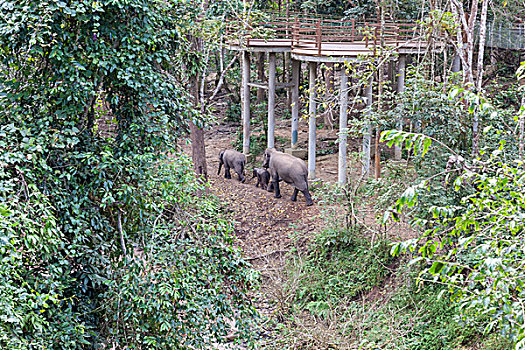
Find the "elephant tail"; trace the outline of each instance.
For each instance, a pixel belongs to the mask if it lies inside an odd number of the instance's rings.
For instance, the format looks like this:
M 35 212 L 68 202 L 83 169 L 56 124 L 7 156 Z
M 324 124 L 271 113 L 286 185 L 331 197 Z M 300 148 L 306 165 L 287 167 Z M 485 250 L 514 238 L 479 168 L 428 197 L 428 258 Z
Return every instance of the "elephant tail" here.
M 307 191 L 309 189 L 308 178 L 308 174 L 306 174 L 304 175 L 304 179 L 306 186 Z

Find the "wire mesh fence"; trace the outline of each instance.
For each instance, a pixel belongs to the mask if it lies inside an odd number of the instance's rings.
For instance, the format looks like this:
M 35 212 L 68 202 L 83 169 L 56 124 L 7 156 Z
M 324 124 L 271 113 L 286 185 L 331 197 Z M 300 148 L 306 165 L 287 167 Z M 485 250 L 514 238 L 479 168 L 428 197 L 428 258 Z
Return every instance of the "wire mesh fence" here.
M 525 24 L 511 24 L 500 22 L 492 22 L 487 24 L 486 41 L 486 46 L 494 48 L 518 50 L 525 50 Z M 478 39 L 479 41 L 479 22 L 476 30 Z

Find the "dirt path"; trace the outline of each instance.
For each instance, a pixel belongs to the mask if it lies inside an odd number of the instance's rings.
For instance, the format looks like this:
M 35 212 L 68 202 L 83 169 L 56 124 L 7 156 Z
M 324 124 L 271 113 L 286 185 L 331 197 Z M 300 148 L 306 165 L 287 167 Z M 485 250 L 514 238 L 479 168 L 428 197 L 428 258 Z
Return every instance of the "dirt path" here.
M 313 191 L 314 206 L 306 207 L 303 194 L 299 194 L 297 203 L 290 200 L 293 190 L 292 186 L 282 183 L 281 188 L 282 198 L 274 198 L 273 193 L 255 187 L 256 179 L 250 180 L 251 167 L 246 172 L 248 180 L 244 184 L 239 182 L 236 174 L 232 170 L 232 179 L 224 179 L 224 170 L 217 176 L 218 162 L 218 155 L 221 150 L 232 148 L 232 143 L 240 126 L 231 124 L 221 124 L 206 132 L 205 138 L 210 191 L 220 199 L 234 224 L 236 245 L 242 249 L 245 257 L 261 275 L 261 288 L 253 298 L 256 307 L 262 316 L 263 324 L 259 325 L 258 333 L 261 337 L 256 348 L 269 349 L 279 348 L 277 344 L 282 337 L 275 328 L 275 324 L 288 315 L 294 299 L 294 280 L 287 275 L 286 265 L 293 254 L 288 254 L 292 249 L 296 253 L 304 250 L 313 237 L 327 226 L 327 221 L 342 220 L 342 208 L 332 206 L 322 205 Z M 316 175 L 325 181 L 334 183 L 337 179 L 337 154 L 327 154 L 317 158 Z M 371 225 L 375 220 L 374 215 L 366 203 L 359 203 L 365 213 L 363 220 Z M 289 128 L 286 121 L 279 121 L 276 135 L 284 139 Z M 321 130 L 323 134 L 320 139 L 321 148 L 333 139 L 335 133 Z M 358 179 L 360 172 L 360 167 L 349 170 L 349 176 Z M 216 349 L 244 349 L 244 346 L 222 347 Z M 263 158 L 259 155 L 255 161 L 255 166 L 260 166 Z M 327 208 L 330 208 L 330 220 L 326 219 Z M 307 125 L 301 122 L 300 129 L 306 129 Z M 185 145 L 184 149 L 190 154 L 189 146 Z M 311 336 L 305 328 L 305 336 Z
M 232 170 L 232 180 L 224 179 L 224 169 L 219 176 L 217 175 L 218 163 L 218 155 L 221 150 L 231 147 L 231 139 L 235 132 L 235 126 L 222 126 L 206 135 L 206 147 L 210 186 L 211 192 L 221 199 L 231 213 L 235 223 L 236 237 L 246 256 L 251 258 L 275 252 L 284 251 L 289 247 L 293 235 L 298 234 L 310 236 L 322 227 L 323 221 L 319 220 L 320 208 L 317 204 L 307 208 L 303 194 L 299 194 L 297 202 L 292 202 L 290 198 L 294 187 L 284 183 L 280 186 L 282 198 L 274 198 L 271 192 L 255 187 L 256 179 L 250 180 L 251 174 L 247 172 L 247 180 L 244 184 L 239 182 L 236 174 Z M 261 161 L 260 157 L 256 159 L 256 164 L 260 165 Z
M 296 203 L 290 200 L 293 190 L 292 186 L 282 183 L 281 188 L 282 198 L 274 198 L 271 192 L 255 187 L 256 179 L 250 180 L 251 172 L 247 172 L 247 180 L 244 184 L 239 182 L 236 174 L 232 170 L 232 179 L 224 179 L 224 170 L 217 176 L 219 151 L 231 147 L 231 139 L 237 130 L 237 126 L 222 125 L 205 134 L 206 148 L 210 187 L 211 192 L 218 197 L 225 206 L 234 223 L 236 244 L 243 250 L 245 256 L 261 274 L 261 289 L 254 299 L 257 309 L 263 316 L 263 320 L 274 319 L 287 308 L 286 303 L 291 302 L 285 274 L 284 270 L 288 252 L 293 248 L 304 247 L 309 240 L 327 224 L 321 216 L 323 209 L 320 205 L 306 206 L 304 196 L 300 193 Z M 259 331 L 263 342 L 271 342 L 276 333 L 271 325 L 262 325 Z M 259 166 L 262 160 L 258 157 L 255 164 Z M 266 348 L 260 344 L 259 348 Z

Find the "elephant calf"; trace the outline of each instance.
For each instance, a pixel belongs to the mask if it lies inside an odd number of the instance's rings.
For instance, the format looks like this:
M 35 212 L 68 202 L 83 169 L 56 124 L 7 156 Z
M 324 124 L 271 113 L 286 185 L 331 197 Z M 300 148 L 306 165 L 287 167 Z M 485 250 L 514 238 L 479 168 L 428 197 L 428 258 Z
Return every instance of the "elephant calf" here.
M 281 180 L 294 186 L 294 191 L 291 200 L 296 202 L 298 191 L 300 191 L 304 194 L 307 206 L 314 205 L 308 189 L 308 179 L 307 181 L 308 171 L 304 161 L 289 154 L 279 152 L 273 148 L 265 150 L 262 167 L 268 168 L 272 178 L 272 181 L 267 190 L 271 192 L 272 186 L 275 191 L 275 197 L 280 198 L 279 180 Z
M 224 163 L 225 169 L 225 179 L 231 179 L 230 169 L 233 168 L 238 175 L 240 181 L 243 183 L 245 182 L 244 172 L 246 161 L 245 155 L 241 153 L 234 150 L 225 150 L 220 152 L 219 157 L 219 166 L 217 175 L 220 175 L 221 168 Z
M 256 177 L 257 177 L 257 180 L 256 187 L 260 187 L 258 186 L 261 185 L 261 188 L 266 189 L 268 188 L 268 186 L 270 178 L 270 174 L 266 169 L 262 168 L 254 168 L 253 171 L 253 175 L 252 179 Z

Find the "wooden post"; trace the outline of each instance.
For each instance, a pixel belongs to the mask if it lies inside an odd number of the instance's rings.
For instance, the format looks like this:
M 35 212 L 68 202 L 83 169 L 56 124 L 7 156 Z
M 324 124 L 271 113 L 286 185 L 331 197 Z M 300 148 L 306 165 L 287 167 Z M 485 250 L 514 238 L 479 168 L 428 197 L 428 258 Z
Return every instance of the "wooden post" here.
M 369 176 L 370 172 L 370 160 L 371 138 L 372 129 L 371 125 L 372 103 L 373 94 L 372 92 L 373 76 L 371 76 L 365 90 L 367 107 L 366 113 L 365 117 L 366 117 L 363 136 L 362 157 L 362 161 L 363 165 L 362 172 L 364 175 Z
M 346 183 L 347 153 L 347 136 L 346 132 L 347 124 L 348 100 L 348 76 L 346 72 L 346 68 L 343 64 L 340 74 L 340 105 L 339 128 L 339 151 L 338 174 L 338 181 L 339 185 L 344 186 Z
M 395 80 L 394 77 L 394 69 L 395 69 L 393 60 L 389 59 L 387 63 L 387 74 L 388 84 L 389 86 L 392 90 L 396 87 L 393 85 Z
M 308 176 L 311 180 L 315 179 L 315 170 L 316 148 L 316 91 L 317 63 L 315 62 L 309 62 L 309 87 L 310 91 L 309 100 L 309 131 L 308 154 Z
M 406 55 L 400 55 L 399 58 L 398 74 L 397 87 L 397 93 L 401 93 L 405 91 L 405 87 L 406 67 Z
M 276 78 L 276 54 L 271 52 L 269 54 L 269 62 L 268 85 L 268 132 L 267 134 L 268 138 L 267 142 L 268 148 L 274 148 L 275 142 L 274 134 L 275 126 L 275 100 Z
M 242 105 L 243 137 L 243 153 L 248 156 L 250 152 L 250 89 L 248 85 L 250 81 L 250 53 L 247 51 L 242 51 L 242 63 L 243 67 L 242 72 L 242 89 L 241 91 Z
M 293 83 L 292 92 L 292 101 L 291 107 L 292 111 L 291 136 L 291 147 L 296 149 L 298 140 L 298 130 L 299 108 L 299 75 L 301 66 L 301 62 L 292 58 L 292 85 Z
M 406 55 L 400 55 L 399 58 L 398 76 L 397 87 L 397 93 L 401 93 L 405 91 L 406 64 Z M 395 156 L 395 160 L 401 160 L 402 155 L 401 146 L 395 146 L 394 150 Z M 403 128 L 403 120 L 401 115 L 397 122 L 397 128 L 402 131 Z

